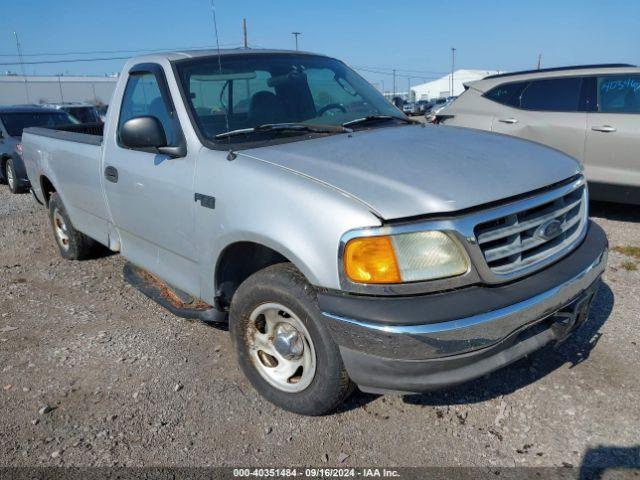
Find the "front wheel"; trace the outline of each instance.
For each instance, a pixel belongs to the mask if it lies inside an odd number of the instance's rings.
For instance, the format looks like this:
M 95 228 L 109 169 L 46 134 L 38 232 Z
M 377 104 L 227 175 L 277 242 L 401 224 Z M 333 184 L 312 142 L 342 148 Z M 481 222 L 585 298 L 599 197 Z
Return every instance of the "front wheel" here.
M 5 172 L 7 183 L 11 192 L 15 194 L 23 193 L 26 191 L 26 187 L 22 181 L 21 181 L 16 173 L 15 166 L 14 167 L 13 159 L 9 159 L 6 164 Z
M 347 374 L 338 348 L 324 324 L 316 301 L 314 289 L 294 266 L 287 262 L 266 268 L 254 274 L 239 287 L 232 300 L 230 312 L 230 331 L 235 345 L 240 366 L 256 390 L 269 401 L 286 410 L 305 415 L 320 415 L 332 412 L 353 390 L 353 386 Z

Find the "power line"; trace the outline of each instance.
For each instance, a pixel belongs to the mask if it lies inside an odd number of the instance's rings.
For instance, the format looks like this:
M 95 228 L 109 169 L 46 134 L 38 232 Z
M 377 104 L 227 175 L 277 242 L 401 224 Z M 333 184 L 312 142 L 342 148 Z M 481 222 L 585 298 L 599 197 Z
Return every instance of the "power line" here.
M 206 45 L 202 46 L 174 47 L 147 49 L 119 50 L 107 50 L 85 51 L 57 52 L 23 54 L 24 57 L 39 57 L 56 56 L 79 55 L 95 55 L 127 53 L 154 52 L 159 52 L 183 50 L 203 50 L 216 48 L 216 45 Z M 233 47 L 243 45 L 240 43 L 220 43 L 221 46 Z M 17 57 L 20 55 L 4 53 L 5 54 L 0 54 L 0 57 Z
M 353 68 L 359 71 L 364 72 L 371 73 L 388 76 L 394 76 L 394 70 L 389 71 L 377 70 L 353 66 Z M 406 78 L 410 78 L 426 80 L 431 80 L 440 78 L 440 76 L 429 76 L 402 74 L 395 70 L 395 76 L 397 77 Z
M 416 70 L 404 69 L 388 67 L 370 66 L 364 65 L 360 65 L 355 68 L 370 69 L 384 71 L 388 71 L 390 72 L 394 70 L 398 72 L 402 72 L 415 74 L 411 76 L 436 75 L 444 75 L 448 73 L 444 71 L 436 71 Z
M 117 60 L 123 60 L 130 59 L 130 56 L 126 56 L 122 57 L 117 57 L 95 58 L 76 59 L 60 60 L 39 61 L 19 62 L 0 62 L 0 65 L 4 66 L 19 65 L 28 65 L 51 64 L 73 63 L 84 62 L 104 61 Z

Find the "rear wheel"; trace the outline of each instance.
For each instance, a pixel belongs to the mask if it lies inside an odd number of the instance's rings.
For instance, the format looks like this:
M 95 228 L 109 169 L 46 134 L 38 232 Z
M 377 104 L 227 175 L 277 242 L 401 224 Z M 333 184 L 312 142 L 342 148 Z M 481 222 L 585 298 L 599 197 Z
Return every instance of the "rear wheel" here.
M 315 297 L 315 290 L 295 267 L 287 262 L 265 268 L 251 276 L 238 288 L 232 300 L 230 312 L 230 330 L 236 349 L 240 366 L 256 390 L 269 401 L 286 410 L 306 415 L 322 415 L 335 409 L 354 389 L 344 367 L 338 347 L 324 325 Z
M 70 260 L 81 260 L 91 257 L 97 249 L 97 243 L 89 237 L 78 231 L 73 227 L 65 208 L 60 198 L 57 193 L 53 193 L 50 198 L 49 203 L 49 209 L 50 219 L 56 243 L 63 258 Z
M 9 159 L 6 164 L 5 172 L 7 183 L 11 192 L 15 194 L 21 193 L 25 192 L 26 188 L 23 182 L 19 178 L 17 174 L 14 166 L 13 159 Z

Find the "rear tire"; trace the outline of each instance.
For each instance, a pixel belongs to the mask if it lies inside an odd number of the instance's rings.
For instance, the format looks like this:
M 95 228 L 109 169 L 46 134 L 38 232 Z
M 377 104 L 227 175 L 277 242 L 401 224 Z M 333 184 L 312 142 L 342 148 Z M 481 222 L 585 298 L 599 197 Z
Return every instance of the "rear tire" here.
M 7 182 L 6 177 L 7 179 L 6 172 L 6 166 L 7 162 L 4 158 L 0 158 L 0 184 L 6 184 Z
M 255 273 L 243 282 L 233 296 L 230 309 L 230 330 L 241 368 L 255 389 L 270 402 L 285 410 L 304 415 L 321 415 L 331 412 L 351 394 L 354 387 L 347 374 L 338 348 L 324 324 L 316 299 L 315 290 L 291 263 L 283 263 L 268 267 Z
M 62 257 L 68 260 L 81 260 L 89 258 L 95 253 L 98 244 L 94 240 L 75 229 L 58 194 L 54 192 L 49 199 L 49 215 L 56 243 Z
M 18 194 L 26 192 L 26 187 L 24 183 L 20 180 L 16 173 L 15 168 L 13 163 L 13 159 L 9 159 L 6 163 L 5 172 L 6 179 L 10 190 L 13 194 Z

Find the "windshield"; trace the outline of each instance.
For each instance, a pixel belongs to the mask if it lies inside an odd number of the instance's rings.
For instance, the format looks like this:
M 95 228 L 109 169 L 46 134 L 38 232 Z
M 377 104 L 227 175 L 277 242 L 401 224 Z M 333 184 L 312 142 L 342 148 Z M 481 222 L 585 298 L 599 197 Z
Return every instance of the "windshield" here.
M 373 115 L 385 115 L 397 117 L 402 115 L 371 85 L 343 63 L 330 58 L 307 55 L 287 54 L 221 56 L 220 62 L 217 57 L 176 62 L 179 77 L 198 129 L 205 138 L 218 142 L 214 137 L 225 132 L 256 127 L 267 124 L 296 123 L 337 126 L 350 121 Z M 249 141 L 246 137 L 234 137 L 234 141 Z M 295 131 L 288 134 L 297 135 L 309 132 Z
M 79 122 L 64 112 L 48 112 L 16 112 L 0 114 L 0 116 L 9 136 L 16 137 L 21 137 L 24 128 L 33 127 L 50 127 L 62 125 L 76 124 Z

